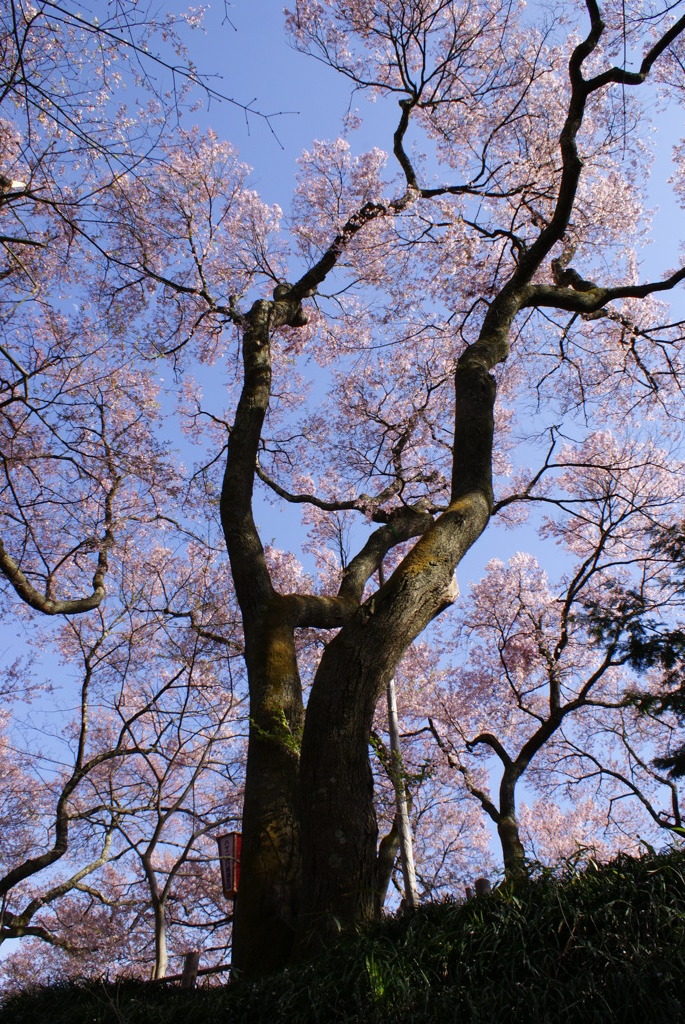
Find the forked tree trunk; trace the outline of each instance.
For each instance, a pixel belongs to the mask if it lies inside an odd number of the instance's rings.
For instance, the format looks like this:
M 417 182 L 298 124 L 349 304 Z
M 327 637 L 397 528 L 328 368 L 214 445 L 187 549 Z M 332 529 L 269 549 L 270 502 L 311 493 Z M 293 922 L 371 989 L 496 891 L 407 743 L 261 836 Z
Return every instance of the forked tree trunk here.
M 376 596 L 372 618 L 364 605 L 328 646 L 322 658 L 309 701 L 303 738 L 300 771 L 302 862 L 302 887 L 297 946 L 298 956 L 306 956 L 330 942 L 340 930 L 373 919 L 379 910 L 375 894 L 377 835 L 368 747 L 373 715 L 377 703 L 397 665 L 411 642 L 450 600 L 453 568 L 487 523 L 489 505 L 482 495 L 460 502 L 427 532 Z
M 273 588 L 252 514 L 252 487 L 270 383 L 269 331 L 280 323 L 295 322 L 299 310 L 276 288 L 274 304 L 258 300 L 245 320 L 244 346 L 245 382 L 230 439 L 221 505 L 222 519 L 244 625 L 250 693 L 250 735 L 243 827 L 243 868 L 234 924 L 234 964 L 238 973 L 254 976 L 284 967 L 290 956 L 293 924 L 296 929 L 295 955 L 302 958 L 332 941 L 341 930 L 372 919 L 379 913 L 376 866 L 377 834 L 368 746 L 375 705 L 409 645 L 455 597 L 453 571 L 488 523 L 492 505 L 492 450 L 495 383 L 489 372 L 508 353 L 507 332 L 517 306 L 508 294 L 491 306 L 479 340 L 462 354 L 455 375 L 455 423 L 452 494 L 448 509 L 431 524 L 407 522 L 401 536 L 394 527 L 377 530 L 346 570 L 337 598 L 278 595 Z M 314 679 L 305 718 L 298 777 L 297 746 L 301 701 L 293 636 L 298 625 L 340 629 L 325 650 Z M 363 589 L 393 545 L 419 535 L 416 543 L 384 585 L 364 601 Z M 293 885 L 300 872 L 299 903 Z

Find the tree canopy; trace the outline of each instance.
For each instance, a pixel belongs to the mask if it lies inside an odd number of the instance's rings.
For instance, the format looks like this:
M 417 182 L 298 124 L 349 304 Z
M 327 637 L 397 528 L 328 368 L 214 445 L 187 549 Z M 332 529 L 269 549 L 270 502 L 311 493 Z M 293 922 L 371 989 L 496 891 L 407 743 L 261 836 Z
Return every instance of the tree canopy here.
M 666 300 L 680 294 L 685 266 L 642 270 L 649 233 L 650 132 L 656 115 L 675 125 L 685 92 L 683 2 L 535 5 L 447 0 L 298 0 L 285 16 L 290 43 L 380 103 L 389 120 L 370 150 L 358 145 L 364 110 L 302 153 L 294 194 L 277 207 L 262 200 L 233 143 L 193 123 L 196 89 L 211 89 L 184 53 L 186 19 L 157 25 L 144 5 L 120 1 L 94 22 L 62 3 L 13 1 L 1 18 L 0 310 L 3 610 L 27 635 L 26 656 L 5 673 L 7 707 L 42 685 L 29 657 L 30 644 L 57 653 L 78 709 L 65 726 L 64 763 L 47 769 L 34 742 L 17 754 L 20 726 L 8 719 L 0 748 L 13 841 L 2 850 L 3 938 L 30 935 L 78 958 L 86 946 L 67 936 L 68 915 L 100 915 L 154 925 L 154 972 L 165 973 L 167 929 L 176 922 L 178 949 L 195 927 L 231 941 L 235 971 L 264 974 L 332 942 L 340 930 L 379 916 L 383 897 L 378 818 L 393 836 L 380 699 L 391 677 L 398 678 L 424 892 L 438 891 L 490 862 L 485 819 L 497 826 L 507 878 L 517 879 L 532 856 L 560 856 L 566 835 L 613 850 L 636 844 L 640 830 L 681 828 L 677 787 L 652 764 L 654 744 L 678 743 L 674 722 L 635 713 L 636 676 L 617 623 L 626 592 L 675 621 L 679 590 L 668 549 L 653 545 L 654 534 L 683 521 L 683 329 Z M 241 882 L 233 916 L 204 886 L 215 865 L 208 838 L 241 820 Z M 473 589 L 455 575 L 462 560 L 501 524 L 537 550 L 491 561 Z M 517 811 L 523 775 L 542 805 Z M 301 512 L 299 537 L 282 528 L 287 507 Z M 658 692 L 664 667 L 655 663 L 646 684 Z M 679 168 L 685 143 L 669 138 Z

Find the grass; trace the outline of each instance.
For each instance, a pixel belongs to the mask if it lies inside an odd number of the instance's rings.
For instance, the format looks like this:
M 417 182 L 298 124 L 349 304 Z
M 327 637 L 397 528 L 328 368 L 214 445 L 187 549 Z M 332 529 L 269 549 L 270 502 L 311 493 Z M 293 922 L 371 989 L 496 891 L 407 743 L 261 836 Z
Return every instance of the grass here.
M 461 905 L 449 902 L 426 906 L 414 914 L 397 917 L 359 935 L 350 936 L 313 964 L 294 968 L 258 984 L 242 983 L 190 992 L 131 982 L 67 985 L 25 992 L 8 999 L 0 1010 L 0 1024 L 209 1024 L 396 1024 L 615 1024 L 685 1024 L 685 852 L 674 850 L 666 854 L 622 859 L 557 878 L 543 876 L 511 891 L 499 890 Z

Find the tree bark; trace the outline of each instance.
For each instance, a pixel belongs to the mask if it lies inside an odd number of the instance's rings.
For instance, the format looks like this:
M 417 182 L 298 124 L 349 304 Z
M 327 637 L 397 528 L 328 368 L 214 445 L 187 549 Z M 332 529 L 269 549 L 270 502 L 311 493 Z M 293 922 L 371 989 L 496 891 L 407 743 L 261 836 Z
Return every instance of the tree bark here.
M 155 965 L 153 973 L 153 980 L 159 980 L 166 976 L 168 965 L 168 957 L 166 927 L 166 915 L 164 903 L 156 899 L 153 899 L 155 938 Z
M 299 747 L 303 716 L 302 696 L 294 643 L 293 602 L 275 593 L 252 512 L 253 487 L 262 428 L 269 402 L 271 383 L 271 333 L 281 325 L 300 322 L 302 315 L 301 304 L 288 299 L 288 289 L 280 285 L 274 292 L 276 301 L 258 300 L 242 320 L 244 383 L 229 441 L 221 499 L 221 517 L 236 593 L 241 609 L 245 639 L 245 656 L 250 694 L 250 721 L 242 829 L 241 884 L 235 904 L 232 961 L 236 975 L 257 976 L 282 968 L 289 960 L 297 911 L 297 886 L 299 878 L 299 831 L 297 797 Z
M 386 902 L 388 890 L 392 879 L 392 874 L 400 847 L 398 815 L 395 814 L 390 831 L 382 838 L 379 844 L 376 866 L 376 881 L 377 913 L 379 917 Z
M 377 904 L 374 898 L 377 835 L 368 747 L 374 709 L 404 652 L 431 620 L 452 601 L 454 568 L 487 525 L 491 506 L 488 468 L 470 476 L 482 485 L 467 494 L 458 494 L 447 512 L 422 536 L 384 586 L 359 609 L 328 646 L 322 658 L 310 696 L 303 737 L 300 774 L 302 861 L 302 891 L 297 943 L 297 956 L 307 956 L 332 940 L 341 929 L 375 918 Z M 494 383 L 486 392 L 490 404 L 494 401 Z M 468 449 L 460 448 L 460 455 L 468 461 Z
M 518 305 L 509 292 L 492 304 L 479 339 L 463 353 L 456 368 L 453 487 L 449 508 L 434 522 L 407 509 L 392 527 L 380 527 L 347 569 L 337 598 L 309 598 L 303 595 L 277 595 L 273 588 L 252 514 L 252 492 L 261 432 L 270 392 L 270 331 L 301 316 L 301 308 L 289 299 L 287 287 L 278 286 L 273 303 L 258 300 L 243 320 L 245 381 L 230 438 L 221 505 L 223 525 L 244 626 L 250 694 L 250 731 L 244 811 L 241 886 L 235 909 L 233 962 L 237 973 L 253 976 L 273 971 L 287 964 L 296 927 L 295 956 L 304 957 L 334 939 L 340 930 L 378 916 L 376 868 L 377 834 L 368 746 L 374 709 L 402 655 L 430 621 L 455 599 L 454 569 L 488 523 L 493 501 L 491 471 L 495 383 L 489 371 L 508 354 L 508 330 Z M 323 654 L 313 685 L 304 723 L 298 773 L 299 737 L 303 715 L 294 644 L 294 628 L 305 625 L 342 627 Z M 418 534 L 419 539 L 387 582 L 362 604 L 364 586 L 391 546 Z
M 513 764 L 509 767 L 505 767 L 500 785 L 500 797 L 499 814 L 497 822 L 497 830 L 502 850 L 506 880 L 515 882 L 527 877 L 528 872 L 525 863 L 525 851 L 520 839 L 518 822 L 516 816 L 515 789 L 520 774 Z
M 250 684 L 250 726 L 242 829 L 241 882 L 235 905 L 232 965 L 237 976 L 259 976 L 282 968 L 290 958 L 297 916 L 299 869 L 298 765 L 300 740 L 304 714 L 292 630 L 285 624 L 272 621 L 274 616 L 266 612 L 264 628 L 258 631 L 246 650 Z

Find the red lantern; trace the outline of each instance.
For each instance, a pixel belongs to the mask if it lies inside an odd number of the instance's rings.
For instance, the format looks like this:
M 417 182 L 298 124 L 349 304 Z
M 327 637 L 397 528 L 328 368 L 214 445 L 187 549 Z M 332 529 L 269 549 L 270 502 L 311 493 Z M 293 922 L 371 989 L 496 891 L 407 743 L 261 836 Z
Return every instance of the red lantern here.
M 228 899 L 234 899 L 237 894 L 240 875 L 240 862 L 242 839 L 241 832 L 231 832 L 217 837 L 223 894 Z

